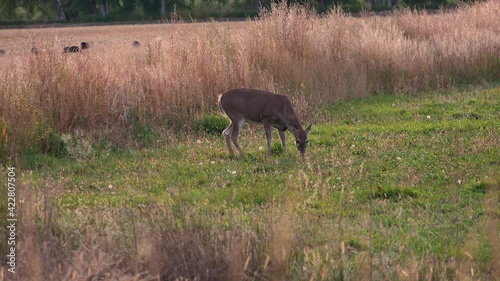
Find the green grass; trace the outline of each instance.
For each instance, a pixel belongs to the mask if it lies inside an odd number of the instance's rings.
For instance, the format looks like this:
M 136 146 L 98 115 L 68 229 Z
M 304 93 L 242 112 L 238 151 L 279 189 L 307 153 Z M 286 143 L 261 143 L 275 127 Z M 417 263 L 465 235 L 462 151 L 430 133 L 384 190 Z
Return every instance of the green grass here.
M 307 159 L 303 161 L 293 146 L 292 137 L 287 133 L 290 147 L 284 155 L 275 131 L 272 157 L 265 159 L 265 139 L 261 128 L 246 125 L 239 140 L 246 156 L 242 158 L 228 156 L 222 135 L 205 134 L 162 147 L 151 146 L 138 150 L 100 152 L 88 159 L 78 160 L 48 156 L 36 156 L 25 162 L 32 171 L 24 171 L 22 179 L 27 185 L 47 193 L 51 186 L 40 184 L 47 180 L 61 187 L 55 196 L 59 212 L 71 218 L 77 210 L 117 209 L 124 206 L 147 213 L 154 206 L 161 206 L 181 218 L 187 211 L 196 224 L 215 229 L 240 228 L 261 232 L 266 217 L 272 217 L 272 208 L 285 209 L 297 219 L 293 231 L 296 238 L 287 273 L 294 280 L 308 279 L 313 275 L 305 268 L 328 268 L 329 259 L 310 261 L 306 248 L 321 256 L 328 252 L 332 255 L 342 256 L 338 246 L 341 240 L 352 251 L 345 254 L 343 265 L 334 264 L 326 276 L 354 280 L 363 269 L 359 262 L 362 252 L 370 252 L 374 280 L 401 278 L 400 269 L 410 267 L 412 261 L 417 261 L 420 274 L 428 273 L 431 267 L 443 269 L 446 273 L 433 273 L 436 279 L 455 277 L 453 259 L 464 256 L 460 250 L 471 231 L 476 231 L 485 217 L 484 202 L 488 186 L 497 187 L 499 146 L 498 141 L 500 87 L 483 90 L 463 90 L 450 93 L 427 93 L 413 96 L 379 95 L 364 99 L 340 102 L 320 109 L 319 121 L 313 125 Z M 478 236 L 478 253 L 474 260 L 477 276 L 488 276 L 488 264 L 492 264 L 491 246 L 483 236 Z M 81 221 L 68 219 L 67 224 L 82 228 Z M 176 225 L 181 228 L 187 223 L 179 218 Z

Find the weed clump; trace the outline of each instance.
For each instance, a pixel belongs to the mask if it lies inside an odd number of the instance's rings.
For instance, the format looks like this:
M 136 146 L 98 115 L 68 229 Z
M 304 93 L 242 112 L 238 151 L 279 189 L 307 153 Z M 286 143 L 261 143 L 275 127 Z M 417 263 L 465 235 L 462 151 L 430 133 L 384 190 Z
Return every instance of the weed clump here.
M 416 189 L 407 187 L 377 186 L 375 190 L 360 190 L 360 197 L 365 200 L 374 199 L 394 201 L 399 201 L 406 198 L 418 198 L 418 193 Z
M 271 145 L 271 153 L 274 154 L 282 154 L 284 151 L 282 144 L 277 142 L 273 142 Z
M 487 186 L 485 182 L 476 182 L 472 184 L 471 183 L 470 190 L 475 193 L 480 193 L 485 194 L 486 192 L 486 186 Z
M 144 147 L 151 146 L 159 139 L 159 135 L 155 129 L 151 126 L 139 124 L 136 124 L 134 128 L 134 134 L 135 140 L 140 144 L 138 145 Z

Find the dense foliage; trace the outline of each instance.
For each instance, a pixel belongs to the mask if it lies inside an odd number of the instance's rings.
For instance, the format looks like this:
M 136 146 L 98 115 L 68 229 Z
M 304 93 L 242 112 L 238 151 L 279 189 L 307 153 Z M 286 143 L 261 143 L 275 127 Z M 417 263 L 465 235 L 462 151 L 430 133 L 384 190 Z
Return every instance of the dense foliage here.
M 5 0 L 0 3 L 0 20 L 5 24 L 22 21 L 46 22 L 51 21 L 102 21 L 125 20 L 154 20 L 171 18 L 172 14 L 179 15 L 186 18 L 229 17 L 243 17 L 256 15 L 260 7 L 269 7 L 272 1 L 268 0 L 147 0 L 20 0 Z M 453 0 L 297 0 L 289 2 L 298 2 L 309 5 L 319 12 L 324 12 L 335 6 L 341 5 L 345 9 L 351 11 L 358 11 L 362 9 L 388 9 L 398 6 L 403 6 L 435 8 L 444 5 L 452 5 L 457 2 Z

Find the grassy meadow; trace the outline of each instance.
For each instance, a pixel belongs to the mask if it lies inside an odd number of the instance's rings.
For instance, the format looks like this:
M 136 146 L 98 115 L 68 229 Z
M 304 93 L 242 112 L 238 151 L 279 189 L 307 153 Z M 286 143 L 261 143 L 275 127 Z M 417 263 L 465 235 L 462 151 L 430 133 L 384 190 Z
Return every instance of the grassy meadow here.
M 398 11 L 387 17 L 369 16 L 355 18 L 337 11 L 320 17 L 302 8 L 276 5 L 257 20 L 242 22 L 0 30 L 0 48 L 7 51 L 0 58 L 0 140 L 0 184 L 6 187 L 7 167 L 16 167 L 18 233 L 16 274 L 7 273 L 6 192 L 0 196 L 1 280 L 496 280 L 500 274 L 499 203 L 499 146 L 500 2 L 488 1 L 434 16 L 411 11 Z M 228 122 L 217 113 L 216 96 L 233 87 L 253 87 L 289 94 L 304 125 L 313 124 L 307 156 L 304 160 L 292 146 L 284 154 L 275 131 L 272 156 L 265 159 L 265 138 L 261 126 L 245 125 L 239 140 L 246 157 L 228 156 L 221 132 Z M 64 54 L 61 48 L 88 40 L 92 48 L 78 54 Z M 139 49 L 132 46 L 134 39 L 143 43 Z M 36 56 L 29 51 L 34 45 L 40 50 Z M 288 144 L 293 144 L 293 136 L 287 132 Z

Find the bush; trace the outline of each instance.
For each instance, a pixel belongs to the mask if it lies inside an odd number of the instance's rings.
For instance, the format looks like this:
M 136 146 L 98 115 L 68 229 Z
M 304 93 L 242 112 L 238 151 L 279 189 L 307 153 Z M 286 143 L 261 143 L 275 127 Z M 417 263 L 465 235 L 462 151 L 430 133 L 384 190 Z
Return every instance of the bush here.
M 59 135 L 51 131 L 47 134 L 46 140 L 42 143 L 41 147 L 42 153 L 51 155 L 55 157 L 62 157 L 68 155 L 68 151 L 67 146 L 62 136 Z
M 229 125 L 229 120 L 226 118 L 222 116 L 214 114 L 210 114 L 210 115 L 205 116 L 196 120 L 195 123 L 195 127 L 197 132 L 203 132 L 212 135 L 221 134 L 225 128 Z

